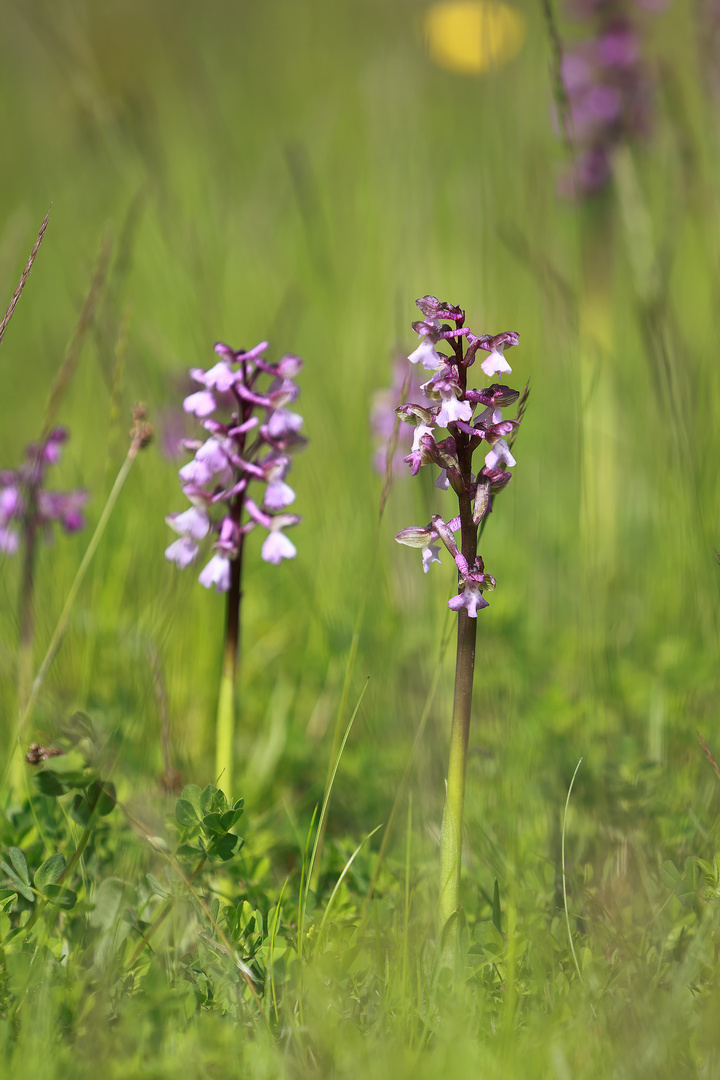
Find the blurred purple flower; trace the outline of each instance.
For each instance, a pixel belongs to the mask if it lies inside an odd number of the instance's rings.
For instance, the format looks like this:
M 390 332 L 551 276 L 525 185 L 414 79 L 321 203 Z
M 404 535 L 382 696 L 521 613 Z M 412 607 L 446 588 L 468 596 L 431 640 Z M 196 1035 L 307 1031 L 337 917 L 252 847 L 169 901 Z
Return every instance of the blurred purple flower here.
M 561 75 L 568 105 L 569 133 L 576 150 L 574 168 L 561 176 L 560 187 L 564 194 L 590 195 L 603 189 L 610 179 L 612 154 L 615 147 L 627 141 L 648 136 L 652 127 L 653 89 L 650 73 L 642 58 L 641 26 L 636 17 L 638 7 L 653 12 L 665 5 L 654 0 L 574 0 L 569 5 L 570 14 L 591 23 L 590 36 L 568 48 L 563 57 Z
M 404 397 L 417 401 L 425 401 L 417 368 L 408 366 L 408 359 L 404 356 L 397 356 L 393 364 L 393 377 L 391 387 L 375 391 L 372 397 L 370 413 L 370 424 L 374 442 L 373 467 L 378 474 L 384 475 L 386 471 L 388 453 L 397 422 L 396 407 L 403 403 Z M 392 459 L 392 472 L 405 475 L 403 468 L 404 460 L 412 445 L 412 431 L 404 424 L 400 423 L 397 433 L 396 444 Z
M 22 538 L 41 531 L 50 539 L 53 523 L 58 523 L 69 533 L 75 533 L 84 527 L 83 509 L 88 497 L 83 489 L 60 492 L 46 490 L 44 486 L 47 467 L 59 462 L 61 447 L 68 439 L 66 428 L 54 428 L 43 442 L 29 444 L 25 451 L 26 461 L 16 469 L 0 471 L 0 550 L 11 555 L 17 551 Z
M 175 461 L 183 455 L 183 441 L 187 436 L 185 415 L 176 409 L 166 408 L 159 411 L 157 419 L 157 425 L 160 435 L 159 441 L 162 454 L 169 461 Z
M 296 400 L 299 390 L 293 380 L 303 365 L 299 357 L 288 354 L 273 364 L 262 357 L 269 344 L 264 341 L 250 351 L 235 351 L 225 344 L 217 343 L 214 350 L 220 359 L 207 370 L 195 368 L 189 372 L 194 383 L 205 388 L 186 395 L 182 409 L 199 419 L 208 436 L 203 440 L 183 440 L 184 449 L 193 451 L 194 457 L 178 471 L 182 489 L 191 504 L 190 509 L 166 516 L 166 523 L 180 536 L 165 551 L 166 558 L 182 569 L 194 562 L 200 553 L 200 544 L 211 531 L 216 536 L 212 556 L 197 579 L 203 586 L 223 593 L 230 589 L 233 561 L 239 558 L 244 536 L 258 525 L 269 532 L 260 552 L 262 559 L 275 565 L 296 555 L 295 547 L 282 530 L 301 521 L 297 514 L 279 513 L 295 501 L 295 493 L 285 480 L 291 464 L 289 453 L 305 445 L 302 416 L 285 407 Z M 265 485 L 258 503 L 247 495 L 252 484 Z

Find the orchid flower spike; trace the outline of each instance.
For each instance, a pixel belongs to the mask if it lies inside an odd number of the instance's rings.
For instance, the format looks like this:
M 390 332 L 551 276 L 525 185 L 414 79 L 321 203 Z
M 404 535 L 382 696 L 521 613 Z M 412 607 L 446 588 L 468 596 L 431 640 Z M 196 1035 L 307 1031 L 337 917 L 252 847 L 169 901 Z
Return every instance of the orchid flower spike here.
M 285 480 L 291 465 L 291 454 L 305 445 L 302 416 L 287 407 L 300 395 L 294 379 L 302 368 L 301 358 L 288 353 L 275 363 L 264 358 L 269 345 L 265 340 L 250 350 L 235 350 L 224 343 L 215 344 L 216 361 L 208 369 L 192 368 L 189 375 L 201 388 L 184 398 L 184 411 L 195 416 L 205 430 L 206 439 L 184 442 L 194 457 L 178 471 L 182 489 L 191 504 L 184 512 L 167 515 L 166 522 L 179 536 L 165 551 L 166 558 L 182 569 L 196 562 L 205 539 L 213 534 L 212 555 L 197 578 L 203 586 L 223 593 L 231 589 L 235 572 L 239 575 L 239 561 L 245 536 L 258 525 L 269 533 L 260 550 L 263 560 L 274 565 L 296 556 L 296 549 L 283 530 L 300 522 L 298 515 L 282 513 L 295 499 L 295 493 Z M 249 494 L 257 488 L 256 499 Z
M 446 547 L 456 564 L 458 575 L 458 594 L 449 601 L 450 608 L 474 618 L 488 603 L 483 594 L 495 585 L 494 580 L 475 564 L 478 533 L 492 509 L 493 498 L 507 485 L 516 462 L 511 449 L 520 419 L 504 420 L 502 409 L 517 402 L 519 393 L 498 380 L 480 388 L 469 385 L 470 370 L 479 351 L 488 354 L 478 367 L 486 377 L 499 379 L 512 372 L 504 351 L 519 344 L 519 335 L 513 330 L 494 335 L 475 335 L 466 328 L 464 309 L 429 295 L 416 301 L 424 318 L 412 325 L 422 341 L 407 359 L 432 372 L 430 379 L 420 387 L 421 394 L 399 407 L 396 413 L 415 428 L 411 448 L 405 459 L 413 476 L 428 465 L 439 469 L 434 485 L 457 496 L 459 513 L 447 523 L 436 514 L 428 526 L 403 528 L 395 537 L 399 543 L 420 548 L 425 573 L 439 558 L 440 544 Z M 484 460 L 474 472 L 472 464 L 473 454 L 483 445 Z M 462 535 L 457 543 L 453 535 L 459 531 Z M 440 345 L 452 353 L 438 352 Z M 447 438 L 437 431 L 446 428 Z M 478 405 L 481 411 L 472 419 Z

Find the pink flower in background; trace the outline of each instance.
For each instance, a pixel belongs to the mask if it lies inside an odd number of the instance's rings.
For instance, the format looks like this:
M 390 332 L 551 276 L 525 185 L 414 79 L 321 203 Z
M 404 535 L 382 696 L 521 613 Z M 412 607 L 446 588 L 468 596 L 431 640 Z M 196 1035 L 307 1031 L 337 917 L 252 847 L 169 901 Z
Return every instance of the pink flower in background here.
M 43 442 L 29 444 L 25 450 L 26 461 L 16 469 L 0 471 L 0 551 L 13 555 L 18 549 L 23 536 L 42 531 L 49 541 L 53 524 L 59 523 L 68 534 L 80 531 L 84 526 L 83 510 L 88 498 L 87 491 L 76 489 L 66 492 L 49 491 L 44 487 L 47 468 L 60 460 L 61 447 L 69 438 L 65 428 L 54 428 Z
M 393 374 L 392 385 L 388 388 L 377 390 L 372 397 L 370 413 L 370 424 L 375 447 L 373 455 L 373 468 L 381 475 L 385 475 L 388 451 L 397 422 L 396 407 L 403 403 L 403 392 L 406 398 L 414 400 L 423 400 L 424 396 L 421 389 L 421 382 L 416 368 L 410 366 L 406 357 L 398 355 L 393 364 Z M 397 433 L 397 440 L 391 464 L 394 472 L 404 476 L 403 464 L 413 442 L 412 431 L 404 424 L 400 423 Z
M 665 5 L 657 0 L 574 0 L 568 6 L 569 13 L 591 24 L 589 36 L 566 47 L 562 60 L 561 76 L 567 103 L 568 134 L 575 150 L 574 167 L 563 175 L 560 186 L 563 193 L 588 196 L 603 189 L 610 180 L 612 154 L 615 148 L 625 142 L 649 136 L 652 125 L 654 88 L 650 70 L 644 61 L 641 10 L 656 11 Z

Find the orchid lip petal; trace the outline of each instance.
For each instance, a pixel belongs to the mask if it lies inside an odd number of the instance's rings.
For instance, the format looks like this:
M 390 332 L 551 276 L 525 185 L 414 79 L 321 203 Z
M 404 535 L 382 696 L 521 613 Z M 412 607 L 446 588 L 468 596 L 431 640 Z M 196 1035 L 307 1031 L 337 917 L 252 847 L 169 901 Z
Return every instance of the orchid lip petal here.
M 456 596 L 451 598 L 448 602 L 448 606 L 451 610 L 458 611 L 465 609 L 469 617 L 476 618 L 478 611 L 489 606 L 489 604 L 482 595 L 481 589 L 479 584 L 469 579 L 464 582 L 461 592 Z
M 178 475 L 183 482 L 201 486 L 209 482 L 212 476 L 212 472 L 206 464 L 194 458 L 179 470 Z
M 289 435 L 298 433 L 303 425 L 303 418 L 298 414 L 284 408 L 282 408 L 273 412 L 268 419 L 266 426 L 267 431 L 271 439 L 282 439 Z
M 498 438 L 488 453 L 485 458 L 485 467 L 488 469 L 495 469 L 501 462 L 510 467 L 515 465 L 516 461 L 511 452 L 506 441 L 502 438 Z
M 12 516 L 21 512 L 22 502 L 20 492 L 18 487 L 14 485 L 9 485 L 0 491 L 0 518 L 7 522 Z
M 268 483 L 263 500 L 263 505 L 270 510 L 279 510 L 293 503 L 296 497 L 295 493 L 291 487 L 282 480 L 273 480 Z
M 297 552 L 295 546 L 283 532 L 278 529 L 271 531 L 261 547 L 261 558 L 265 561 L 278 566 L 283 559 L 294 558 Z
M 185 398 L 183 404 L 184 412 L 191 413 L 200 418 L 207 416 L 215 410 L 217 406 L 213 395 L 208 391 L 199 391 Z
M 436 351 L 433 344 L 429 340 L 423 339 L 421 343 L 412 353 L 408 355 L 408 360 L 413 364 L 421 363 L 424 369 L 431 371 L 437 370 L 448 360 Z
M 206 387 L 214 389 L 219 393 L 228 393 L 238 380 L 238 375 L 230 369 L 227 363 L 221 360 L 206 372 L 205 381 Z
M 181 537 L 174 541 L 165 551 L 165 558 L 169 561 L 173 562 L 177 565 L 179 569 L 184 569 L 194 561 L 197 556 L 199 549 L 198 544 L 188 537 Z
M 449 423 L 453 423 L 459 420 L 469 422 L 472 418 L 472 407 L 470 403 L 462 401 L 452 395 L 443 400 L 443 405 L 437 416 L 437 424 L 442 427 L 447 427 Z
M 441 560 L 439 557 L 440 546 L 436 544 L 429 544 L 422 548 L 422 563 L 424 572 L 428 573 L 433 562 L 441 564 Z
M 192 505 L 187 511 L 166 516 L 166 523 L 177 533 L 182 537 L 186 537 L 195 540 L 200 540 L 207 536 L 210 529 L 210 522 L 206 515 Z
M 291 379 L 296 377 L 302 369 L 303 365 L 302 359 L 298 356 L 294 354 L 285 354 L 280 359 L 277 366 L 278 374 L 283 378 Z
M 492 350 L 489 355 L 481 364 L 481 369 L 489 378 L 498 373 L 511 373 L 512 369 L 503 354 L 502 347 Z
M 17 552 L 19 545 L 19 535 L 16 530 L 4 527 L 0 527 L 0 551 L 10 555 Z
M 227 453 L 221 442 L 212 435 L 197 451 L 195 455 L 195 460 L 204 464 L 214 473 L 220 472 L 227 467 Z
M 217 593 L 226 592 L 230 589 L 231 572 L 230 560 L 223 554 L 215 553 L 198 576 L 199 583 L 208 589 L 214 585 Z

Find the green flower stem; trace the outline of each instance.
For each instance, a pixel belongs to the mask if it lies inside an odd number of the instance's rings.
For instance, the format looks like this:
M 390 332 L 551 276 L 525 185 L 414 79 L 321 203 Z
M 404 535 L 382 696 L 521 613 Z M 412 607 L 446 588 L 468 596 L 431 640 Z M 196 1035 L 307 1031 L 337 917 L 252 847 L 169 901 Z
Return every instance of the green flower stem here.
M 215 771 L 216 783 L 221 786 L 230 799 L 233 785 L 233 769 L 235 726 L 235 689 L 240 641 L 240 618 L 243 540 L 241 535 L 237 557 L 231 561 L 231 581 L 227 596 L 227 607 L 225 645 L 219 692 L 216 728 L 216 748 Z M 241 510 L 241 504 L 236 511 L 239 517 Z
M 216 724 L 216 740 L 215 779 L 225 792 L 231 793 L 233 780 L 233 758 L 235 723 L 234 697 L 235 693 L 235 665 L 228 662 L 227 649 L 220 683 Z
M 19 609 L 20 623 L 20 633 L 18 663 L 18 708 L 23 710 L 30 696 L 33 671 L 33 657 L 35 618 L 34 599 L 34 573 L 37 544 L 37 526 L 34 519 L 35 511 L 34 506 L 28 514 L 28 521 L 23 538 L 24 549 Z

